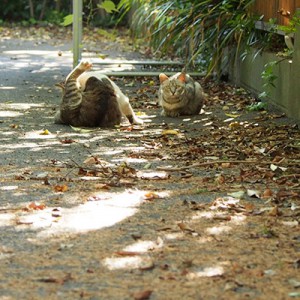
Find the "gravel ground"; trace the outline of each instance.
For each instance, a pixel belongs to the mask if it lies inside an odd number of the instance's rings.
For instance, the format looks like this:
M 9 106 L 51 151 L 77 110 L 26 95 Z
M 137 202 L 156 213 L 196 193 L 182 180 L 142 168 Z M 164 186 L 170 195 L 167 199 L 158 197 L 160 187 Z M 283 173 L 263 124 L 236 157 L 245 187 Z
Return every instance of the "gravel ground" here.
M 299 206 L 299 131 L 295 122 L 274 111 L 267 114 L 258 112 L 243 112 L 237 125 L 232 121 L 232 127 L 244 124 L 250 129 L 246 147 L 256 146 L 256 173 L 247 161 L 244 167 L 230 165 L 233 160 L 247 160 L 246 151 L 240 151 L 240 155 L 229 155 L 240 149 L 240 143 L 225 139 L 231 132 L 221 131 L 228 116 L 223 112 L 230 106 L 233 88 L 202 82 L 206 90 L 210 89 L 210 97 L 202 115 L 174 119 L 162 117 L 156 103 L 156 92 L 158 84 L 157 78 L 112 78 L 130 96 L 133 107 L 145 122 L 145 126 L 130 126 L 125 120 L 119 128 L 88 130 L 53 124 L 53 117 L 60 100 L 60 91 L 54 87 L 55 83 L 62 81 L 72 68 L 71 41 L 48 39 L 26 39 L 5 37 L 1 39 L 0 60 L 1 67 L 0 80 L 0 227 L 0 299 L 225 299 L 287 299 L 299 293 L 299 214 L 288 215 L 292 205 Z M 271 157 L 276 165 L 276 157 L 286 155 L 289 171 L 288 196 L 282 197 L 281 188 L 264 165 L 273 149 L 278 149 Z M 87 50 L 98 49 L 110 58 L 131 59 L 144 57 L 141 53 L 131 51 L 116 43 L 98 41 L 85 46 Z M 272 144 L 267 155 L 263 147 L 275 133 L 278 144 Z M 260 195 L 252 195 L 249 191 L 266 192 L 268 187 L 273 194 L 267 200 Z M 228 196 L 228 193 L 246 191 L 245 196 Z M 215 207 L 220 207 L 221 214 L 210 217 Z M 83 57 L 90 58 L 96 53 L 85 52 Z M 220 162 L 200 166 L 204 162 L 213 160 Z M 247 102 L 251 98 L 242 93 L 241 98 Z M 214 88 L 218 90 L 218 96 L 211 97 Z M 229 153 L 225 161 L 221 151 Z M 235 137 L 245 134 L 242 129 Z M 254 142 L 259 137 L 264 141 Z M 282 146 L 279 135 L 286 146 Z M 267 174 L 258 178 L 258 174 Z

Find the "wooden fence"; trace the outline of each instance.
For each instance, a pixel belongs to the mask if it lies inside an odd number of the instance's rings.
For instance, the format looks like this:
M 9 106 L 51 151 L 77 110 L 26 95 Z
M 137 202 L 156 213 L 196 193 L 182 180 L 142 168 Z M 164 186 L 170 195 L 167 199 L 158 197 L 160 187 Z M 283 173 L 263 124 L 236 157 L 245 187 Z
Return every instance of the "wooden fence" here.
M 294 14 L 297 8 L 300 8 L 300 0 L 256 0 L 253 6 L 253 12 L 258 15 L 263 15 L 264 17 L 262 21 L 264 22 L 268 22 L 270 18 L 275 19 L 277 19 L 277 24 L 284 25 L 288 25 L 290 19 Z

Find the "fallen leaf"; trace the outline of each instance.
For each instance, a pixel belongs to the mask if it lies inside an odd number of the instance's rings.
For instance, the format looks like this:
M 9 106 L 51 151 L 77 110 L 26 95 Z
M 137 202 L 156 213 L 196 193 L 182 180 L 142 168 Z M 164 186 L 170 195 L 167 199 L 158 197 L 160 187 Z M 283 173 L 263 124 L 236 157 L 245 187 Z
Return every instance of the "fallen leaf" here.
M 231 164 L 230 162 L 225 162 L 227 163 L 222 163 L 221 166 L 223 168 L 230 168 Z
M 67 281 L 71 280 L 72 278 L 71 274 L 67 273 L 64 277 L 60 278 L 52 277 L 47 277 L 38 279 L 37 281 L 47 283 L 54 283 L 61 284 L 61 285 L 65 283 Z
M 133 296 L 134 299 L 137 300 L 145 300 L 149 299 L 152 293 L 152 291 L 150 290 L 145 290 L 143 291 L 134 293 Z
M 279 216 L 283 214 L 279 211 L 279 210 L 278 206 L 276 206 L 273 208 L 272 209 L 269 213 L 270 216 Z
M 176 130 L 168 129 L 166 131 L 165 129 L 162 133 L 162 135 L 177 135 L 180 133 Z
M 225 113 L 225 115 L 231 118 L 236 118 L 240 116 L 240 114 L 233 114 Z
M 260 195 L 259 191 L 255 190 L 248 189 L 247 191 L 247 195 L 250 197 L 254 197 L 259 198 L 260 196 Z
M 272 164 L 271 163 L 270 168 L 273 172 L 274 171 L 278 168 L 276 165 Z
M 28 206 L 27 204 L 27 208 L 31 210 L 42 210 L 46 208 L 46 205 L 45 204 L 41 204 L 37 202 L 31 202 Z
M 66 185 L 58 185 L 54 186 L 55 193 L 56 192 L 66 192 L 68 190 L 68 186 Z
M 52 217 L 53 217 L 57 218 L 62 216 L 62 214 L 60 208 L 54 208 L 52 211 L 52 215 L 51 213 Z
M 232 122 L 229 124 L 229 128 L 233 130 L 240 128 L 241 126 L 239 122 Z
M 91 156 L 93 157 L 87 157 L 89 158 L 85 159 L 83 163 L 87 165 L 93 165 L 98 163 L 99 161 L 97 157 Z
M 118 251 L 113 253 L 118 256 L 134 256 L 141 255 L 141 254 L 140 252 L 128 251 Z
M 144 194 L 144 199 L 147 200 L 159 199 L 160 197 L 157 193 L 153 192 L 148 192 Z
M 215 220 L 230 221 L 231 220 L 231 216 L 227 215 L 217 215 L 213 216 L 214 221 Z
M 63 144 L 70 144 L 76 142 L 72 139 L 67 138 L 59 141 Z
M 42 135 L 50 135 L 51 133 L 46 129 L 44 130 L 39 134 Z
M 191 233 L 198 233 L 193 229 L 191 228 L 186 224 L 182 222 L 178 223 L 177 222 L 178 227 L 183 231 L 185 231 Z
M 215 180 L 216 183 L 221 185 L 225 183 L 225 177 L 222 175 L 218 175 Z
M 268 188 L 263 192 L 262 197 L 264 199 L 266 199 L 272 197 L 273 194 L 272 191 Z

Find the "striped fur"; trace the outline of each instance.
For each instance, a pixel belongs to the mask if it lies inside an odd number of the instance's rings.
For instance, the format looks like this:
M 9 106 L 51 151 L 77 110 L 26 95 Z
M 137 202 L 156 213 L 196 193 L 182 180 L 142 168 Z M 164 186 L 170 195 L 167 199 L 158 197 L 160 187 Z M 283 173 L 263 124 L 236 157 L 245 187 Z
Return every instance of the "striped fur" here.
M 84 89 L 82 90 L 77 78 L 92 66 L 86 62 L 81 62 L 67 77 L 65 83 L 62 85 L 63 91 L 62 101 L 60 105 L 60 111 L 56 114 L 55 123 L 72 125 L 72 126 L 95 127 L 111 127 L 120 124 L 122 115 L 114 88 L 109 80 L 106 78 L 99 79 L 93 76 L 87 78 Z
M 188 74 L 182 72 L 174 75 L 169 78 L 164 74 L 159 75 L 160 82 L 160 86 L 158 94 L 159 103 L 163 109 L 163 115 L 172 117 L 176 117 L 182 115 L 195 115 L 199 113 L 203 105 L 205 99 L 205 95 L 200 84 L 192 79 Z

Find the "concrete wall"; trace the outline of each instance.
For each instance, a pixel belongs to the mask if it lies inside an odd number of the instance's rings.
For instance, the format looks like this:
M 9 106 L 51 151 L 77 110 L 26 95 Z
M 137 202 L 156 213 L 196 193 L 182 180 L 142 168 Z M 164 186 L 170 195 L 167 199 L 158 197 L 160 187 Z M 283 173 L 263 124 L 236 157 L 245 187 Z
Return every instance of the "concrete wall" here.
M 270 88 L 270 97 L 266 100 L 271 102 L 277 106 L 289 116 L 298 120 L 300 120 L 300 31 L 298 27 L 295 37 L 294 48 L 295 46 L 293 57 L 291 61 L 287 60 L 280 62 L 274 69 L 274 74 L 278 77 L 274 82 L 276 86 L 275 88 Z M 265 66 L 268 62 L 280 59 L 273 53 L 264 53 L 254 56 L 254 50 L 252 54 L 243 61 L 239 61 L 235 68 L 235 70 L 233 78 L 237 85 L 243 86 L 257 95 L 263 91 L 263 86 L 264 82 L 261 76 Z

